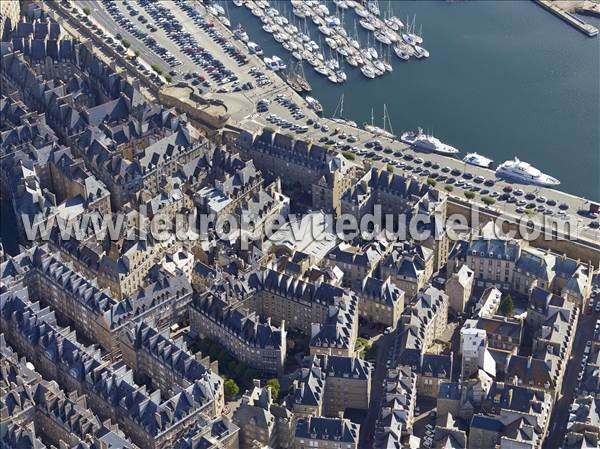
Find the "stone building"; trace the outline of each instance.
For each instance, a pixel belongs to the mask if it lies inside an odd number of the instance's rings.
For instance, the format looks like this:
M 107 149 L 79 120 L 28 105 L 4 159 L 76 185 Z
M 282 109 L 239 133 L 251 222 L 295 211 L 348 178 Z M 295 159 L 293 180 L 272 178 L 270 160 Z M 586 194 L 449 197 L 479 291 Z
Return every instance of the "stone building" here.
M 260 387 L 260 382 L 255 379 L 253 388 L 245 393 L 242 397 L 241 403 L 234 413 L 233 420 L 240 428 L 240 449 L 253 449 L 258 444 L 275 448 L 276 447 L 284 449 L 292 447 L 293 426 L 294 422 L 292 412 L 285 407 L 277 404 L 273 401 L 270 387 Z
M 347 419 L 339 418 L 329 418 L 314 416 L 297 419 L 294 437 L 294 444 L 296 449 L 306 449 L 314 447 L 333 449 L 345 448 L 354 449 L 358 448 L 358 442 L 360 425 Z
M 474 278 L 474 273 L 466 266 L 462 266 L 457 273 L 452 274 L 445 284 L 445 291 L 449 298 L 449 306 L 456 314 L 460 314 L 464 313 L 466 304 L 469 300 L 472 291 Z

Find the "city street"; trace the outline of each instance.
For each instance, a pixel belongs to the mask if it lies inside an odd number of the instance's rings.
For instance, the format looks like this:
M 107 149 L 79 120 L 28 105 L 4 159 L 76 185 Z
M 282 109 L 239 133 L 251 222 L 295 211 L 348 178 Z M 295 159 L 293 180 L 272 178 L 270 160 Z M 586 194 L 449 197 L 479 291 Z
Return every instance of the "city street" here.
M 554 406 L 552 421 L 554 424 L 550 430 L 544 446 L 545 449 L 552 449 L 559 448 L 563 442 L 566 431 L 570 409 L 574 396 L 574 391 L 578 384 L 577 377 L 580 370 L 583 353 L 587 341 L 592 339 L 595 323 L 600 316 L 600 314 L 595 312 L 589 315 L 582 311 L 579 320 L 570 360 L 568 362 L 562 385 L 562 395 L 556 402 Z

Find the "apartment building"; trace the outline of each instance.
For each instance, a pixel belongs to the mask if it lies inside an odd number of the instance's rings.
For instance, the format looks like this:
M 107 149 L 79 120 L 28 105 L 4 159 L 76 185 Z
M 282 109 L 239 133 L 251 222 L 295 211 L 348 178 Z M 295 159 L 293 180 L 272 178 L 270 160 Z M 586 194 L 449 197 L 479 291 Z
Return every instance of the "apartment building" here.
M 241 403 L 234 413 L 233 420 L 240 428 L 240 449 L 253 449 L 257 445 L 282 448 L 291 448 L 294 425 L 294 414 L 284 406 L 280 406 L 273 401 L 270 388 L 260 386 L 260 381 L 255 380 L 253 388 L 242 396 Z
M 151 449 L 173 445 L 178 438 L 204 415 L 214 419 L 221 411 L 223 394 L 222 379 L 208 372 L 185 389 L 163 401 L 159 392 L 150 393 L 133 381 L 133 372 L 123 365 L 118 367 L 102 359 L 100 350 L 80 344 L 74 331 L 59 327 L 52 311 L 29 301 L 26 290 L 8 291 L 0 296 L 0 320 L 6 339 L 17 352 L 32 362 L 44 378 L 55 381 L 64 389 L 86 395 L 90 409 L 103 420 L 114 419 L 137 446 Z
M 294 414 L 298 416 L 325 416 L 336 417 L 347 409 L 368 410 L 371 393 L 371 376 L 373 368 L 370 363 L 356 357 L 318 356 L 305 356 L 305 358 L 294 382 L 294 390 L 291 397 Z
M 339 449 L 341 448 L 354 449 L 358 448 L 358 442 L 360 426 L 347 419 L 341 418 L 328 418 L 315 416 L 297 419 L 294 437 L 294 447 L 297 449 L 306 449 L 316 447 L 331 449 Z
M 392 249 L 380 263 L 380 277 L 383 279 L 390 277 L 392 282 L 405 292 L 406 299 L 413 299 L 418 291 L 422 289 L 431 277 L 434 267 L 434 261 L 433 252 L 425 246 L 408 242 L 401 242 L 394 244 Z
M 221 344 L 237 359 L 253 367 L 270 372 L 282 372 L 284 366 L 286 353 L 286 328 L 285 321 L 281 322 L 279 326 L 272 325 L 270 318 L 263 320 L 254 312 L 250 312 L 243 303 L 236 298 L 229 298 L 225 295 L 216 295 L 209 291 L 195 297 L 189 309 L 190 329 L 200 337 L 206 337 Z

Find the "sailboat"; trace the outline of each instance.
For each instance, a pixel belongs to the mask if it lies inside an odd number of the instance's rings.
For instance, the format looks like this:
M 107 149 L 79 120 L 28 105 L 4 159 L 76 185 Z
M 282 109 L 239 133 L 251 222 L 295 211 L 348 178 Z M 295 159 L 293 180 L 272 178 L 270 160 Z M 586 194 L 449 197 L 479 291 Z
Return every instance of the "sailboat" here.
M 305 90 L 303 88 L 299 83 L 297 78 L 293 61 L 290 61 L 289 66 L 289 70 L 286 79 L 287 82 L 296 92 L 301 93 Z
M 349 120 L 347 120 L 344 116 L 343 110 L 344 106 L 344 93 L 341 94 L 340 100 L 336 106 L 336 107 L 332 116 L 332 120 L 338 123 L 346 124 L 354 127 L 358 127 L 357 126 L 356 122 Z M 339 110 L 339 115 L 338 113 Z
M 374 125 L 373 108 L 371 111 L 371 124 L 365 124 L 364 129 L 378 136 L 386 137 L 392 139 L 396 137 L 393 132 L 387 111 L 387 107 L 385 103 L 384 105 L 383 128 L 378 127 Z M 386 131 L 386 122 L 389 123 L 390 131 Z
M 307 82 L 306 76 L 304 71 L 303 62 L 300 62 L 299 67 L 300 65 L 300 73 L 296 72 L 296 77 L 297 81 L 305 92 L 311 92 L 312 88 L 308 81 Z
M 391 48 L 389 45 L 387 48 L 387 54 L 385 58 L 383 60 L 383 64 L 386 70 L 386 71 L 391 72 L 393 71 L 393 67 L 391 63 Z

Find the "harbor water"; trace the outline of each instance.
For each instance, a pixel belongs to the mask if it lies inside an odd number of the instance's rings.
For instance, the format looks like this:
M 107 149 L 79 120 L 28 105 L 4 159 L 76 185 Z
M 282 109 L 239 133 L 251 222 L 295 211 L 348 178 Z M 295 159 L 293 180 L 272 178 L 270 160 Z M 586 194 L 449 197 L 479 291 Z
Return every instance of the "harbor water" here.
M 416 17 L 416 32 L 422 25 L 423 45 L 431 54 L 430 59 L 402 61 L 391 52 L 394 71 L 374 80 L 367 80 L 358 69 L 345 65 L 348 81 L 335 86 L 305 63 L 305 73 L 313 88 L 313 95 L 322 103 L 326 115 L 332 115 L 344 93 L 344 117 L 360 123 L 370 122 L 372 109 L 376 126 L 382 126 L 385 103 L 395 134 L 421 126 L 463 153 L 475 151 L 494 159 L 498 163 L 517 156 L 562 181 L 561 190 L 596 200 L 600 200 L 600 39 L 587 37 L 532 2 L 522 1 L 379 1 L 382 12 L 389 9 L 405 22 Z M 291 56 L 261 28 L 262 24 L 246 7 L 236 7 L 229 1 L 228 6 L 232 27 L 242 24 L 252 40 L 262 47 L 266 56 L 277 55 L 288 62 Z M 348 9 L 342 18 L 346 29 L 353 33 L 356 14 Z M 288 1 L 270 2 L 291 18 L 291 6 Z M 311 37 L 318 42 L 319 32 L 308 19 Z M 357 26 L 363 45 L 367 43 L 367 31 Z M 586 20 L 598 27 L 600 20 L 585 16 Z M 335 4 L 327 2 L 330 12 L 336 12 Z M 296 18 L 295 24 L 304 27 L 304 22 Z

